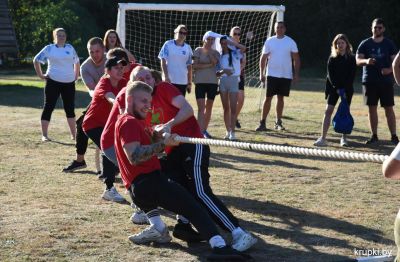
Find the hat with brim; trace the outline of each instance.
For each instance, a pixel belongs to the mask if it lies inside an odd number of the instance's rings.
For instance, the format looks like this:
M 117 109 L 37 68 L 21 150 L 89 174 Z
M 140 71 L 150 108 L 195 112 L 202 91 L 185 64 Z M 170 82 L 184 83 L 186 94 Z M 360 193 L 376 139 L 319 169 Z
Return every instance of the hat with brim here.
M 124 66 L 128 65 L 127 64 L 127 62 L 123 59 L 118 58 L 120 57 L 110 57 L 110 58 L 106 60 L 105 67 L 109 69 L 114 66 L 118 65 L 120 63 Z

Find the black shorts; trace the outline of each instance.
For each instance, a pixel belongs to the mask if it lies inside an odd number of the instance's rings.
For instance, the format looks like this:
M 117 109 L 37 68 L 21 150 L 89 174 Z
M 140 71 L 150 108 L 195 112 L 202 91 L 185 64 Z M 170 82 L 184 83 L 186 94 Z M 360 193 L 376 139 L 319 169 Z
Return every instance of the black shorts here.
M 176 84 L 172 83 L 172 85 L 173 85 L 180 91 L 183 96 L 187 95 L 186 94 L 187 86 L 189 85 L 184 85 Z
M 290 91 L 291 79 L 268 76 L 266 82 L 267 90 L 266 95 L 267 97 L 271 97 L 275 95 L 285 96 L 289 96 Z
M 239 90 L 245 91 L 244 90 L 245 83 L 244 76 L 243 75 L 240 75 Z
M 389 107 L 394 106 L 394 88 L 392 83 L 380 82 L 376 82 L 378 83 L 363 83 L 363 87 L 364 101 L 365 105 L 372 106 L 376 106 L 378 105 L 378 101 L 380 101 L 381 108 L 382 107 Z
M 205 98 L 207 94 L 207 99 L 214 100 L 215 97 L 217 93 L 218 85 L 219 84 L 205 83 L 196 83 L 195 86 L 195 93 L 196 99 L 205 99 Z
M 337 104 L 337 100 L 338 102 L 340 96 L 339 95 L 335 89 L 333 89 L 328 93 L 326 93 L 326 98 L 328 106 L 329 105 L 335 106 Z M 346 89 L 345 91 L 346 99 L 349 105 L 351 104 L 352 99 L 354 91 L 353 89 L 349 90 Z

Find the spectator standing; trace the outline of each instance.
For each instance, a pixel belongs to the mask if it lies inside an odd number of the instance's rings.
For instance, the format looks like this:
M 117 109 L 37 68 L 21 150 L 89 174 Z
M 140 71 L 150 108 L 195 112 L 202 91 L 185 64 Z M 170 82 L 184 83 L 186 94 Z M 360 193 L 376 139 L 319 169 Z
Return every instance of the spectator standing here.
M 80 64 L 78 55 L 72 45 L 66 43 L 67 36 L 64 28 L 57 28 L 53 30 L 53 39 L 54 43 L 46 46 L 34 57 L 33 61 L 35 70 L 37 75 L 46 82 L 44 90 L 44 106 L 41 117 L 42 141 L 49 141 L 48 132 L 49 123 L 57 101 L 60 95 L 63 101 L 63 105 L 66 115 L 71 137 L 71 139 L 75 139 L 76 135 L 75 116 L 75 82 L 79 76 L 79 68 Z M 41 64 L 48 62 L 47 72 L 43 74 L 40 63 Z

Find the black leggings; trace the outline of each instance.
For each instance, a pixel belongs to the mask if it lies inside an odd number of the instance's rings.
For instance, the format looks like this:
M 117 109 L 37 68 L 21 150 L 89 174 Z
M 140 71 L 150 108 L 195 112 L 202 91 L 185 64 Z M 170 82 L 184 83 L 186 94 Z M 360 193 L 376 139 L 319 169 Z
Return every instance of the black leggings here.
M 115 181 L 115 175 L 119 170 L 102 152 L 102 156 L 103 176 L 105 176 L 105 181 L 103 182 L 107 185 L 107 189 L 109 189 L 114 186 L 113 185 Z M 99 147 L 97 148 L 101 148 L 100 143 L 101 135 L 103 131 L 104 127 L 98 127 L 100 128 L 95 128 L 88 130 L 85 132 L 88 137 Z
M 183 143 L 176 147 L 168 154 L 167 158 L 161 161 L 162 167 L 162 171 L 171 179 L 175 181 L 187 189 L 207 210 L 216 223 L 217 223 L 223 228 L 231 232 L 240 225 L 237 218 L 232 214 L 221 200 L 216 196 L 214 194 L 210 186 L 209 181 L 210 176 L 208 171 L 210 151 L 209 146 L 207 146 L 196 144 L 187 144 Z
M 203 236 L 207 239 L 219 234 L 218 230 L 210 217 L 207 213 L 191 195 L 180 185 L 170 180 L 168 181 L 166 177 L 162 175 L 159 170 L 157 170 L 150 173 L 140 175 L 133 181 L 129 190 L 132 199 L 135 204 L 146 213 L 158 207 L 161 207 L 165 209 L 184 216 L 189 219 L 199 232 Z
M 45 120 L 50 121 L 52 113 L 56 105 L 58 99 L 60 95 L 62 99 L 63 103 L 64 110 L 67 118 L 75 118 L 75 82 L 65 83 L 58 82 L 48 78 L 44 89 L 44 106 L 43 111 L 41 116 L 41 120 Z
M 90 106 L 90 102 L 85 111 L 83 111 L 81 116 L 76 120 L 76 131 L 77 129 L 76 137 L 76 141 L 75 145 L 76 147 L 76 151 L 78 155 L 85 155 L 87 149 L 88 143 L 88 138 L 86 134 L 84 132 L 82 128 L 82 124 L 85 116 Z

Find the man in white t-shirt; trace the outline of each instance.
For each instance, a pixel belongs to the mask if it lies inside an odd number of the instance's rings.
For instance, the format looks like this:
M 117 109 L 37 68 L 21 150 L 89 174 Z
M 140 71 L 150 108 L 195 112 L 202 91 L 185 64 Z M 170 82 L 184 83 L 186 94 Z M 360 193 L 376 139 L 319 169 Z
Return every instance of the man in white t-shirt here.
M 188 31 L 185 25 L 179 25 L 174 31 L 174 39 L 169 40 L 165 42 L 160 51 L 158 57 L 161 61 L 161 66 L 163 74 L 164 81 L 171 83 L 179 89 L 183 96 L 185 96 L 187 90 L 189 94 L 191 90 L 192 78 L 192 59 L 193 53 L 191 47 L 185 42 Z
M 276 114 L 275 129 L 280 130 L 284 130 L 282 123 L 282 116 L 284 105 L 284 97 L 289 95 L 291 82 L 296 83 L 299 77 L 300 63 L 300 59 L 297 46 L 293 39 L 285 35 L 286 29 L 285 23 L 282 20 L 275 23 L 274 28 L 276 35 L 271 37 L 266 40 L 263 47 L 259 65 L 260 69 L 260 80 L 267 85 L 266 97 L 263 104 L 262 116 L 258 127 L 255 131 L 266 131 L 266 119 L 269 113 L 273 96 L 277 95 Z M 265 68 L 267 69 L 265 74 Z

